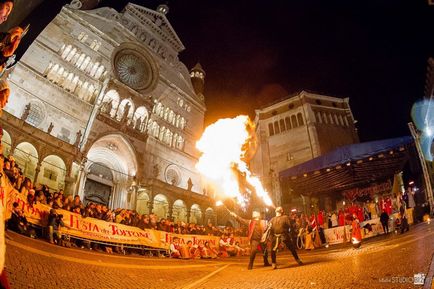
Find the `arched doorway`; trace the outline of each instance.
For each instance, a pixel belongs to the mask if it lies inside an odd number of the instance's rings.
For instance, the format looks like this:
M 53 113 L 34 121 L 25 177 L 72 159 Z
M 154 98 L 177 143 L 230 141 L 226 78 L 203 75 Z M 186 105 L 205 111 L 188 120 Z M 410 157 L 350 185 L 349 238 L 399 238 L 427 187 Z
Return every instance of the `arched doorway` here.
M 187 222 L 187 208 L 185 202 L 181 200 L 176 200 L 173 205 L 172 214 L 172 216 L 175 222 L 176 221 Z
M 216 225 L 215 218 L 214 210 L 210 207 L 206 209 L 205 214 L 205 218 L 204 223 L 205 221 L 204 225 L 207 225 L 209 223 L 213 223 L 211 224 Z
M 137 199 L 136 211 L 141 214 L 149 214 L 149 204 L 150 198 L 147 190 L 145 189 L 139 189 Z
M 111 134 L 100 138 L 92 145 L 87 155 L 88 161 L 86 165 L 86 169 L 87 175 L 80 193 L 83 199 L 88 198 L 92 195 L 97 196 L 103 201 L 108 201 L 108 205 L 112 208 L 116 208 L 135 209 L 135 195 L 131 193 L 134 198 L 128 198 L 129 194 L 131 186 L 137 171 L 137 162 L 134 149 L 126 139 L 120 134 Z M 99 193 L 95 193 L 92 188 L 97 188 Z
M 168 213 L 169 204 L 167 199 L 166 196 L 162 195 L 163 194 L 159 194 L 154 197 L 153 206 L 153 213 L 159 217 L 157 218 L 166 218 Z
M 12 142 L 12 140 L 10 135 L 7 131 L 3 130 L 3 135 L 1 141 L 1 142 L 3 149 L 3 153 L 5 156 L 9 156 L 11 148 Z
M 101 163 L 96 162 L 91 164 L 88 171 L 87 178 L 84 190 L 85 192 L 84 203 L 86 204 L 89 202 L 101 204 L 108 206 L 110 199 L 113 187 L 113 175 L 111 169 Z
M 47 185 L 51 189 L 57 191 L 60 189 L 64 189 L 65 187 L 66 166 L 63 160 L 58 156 L 54 155 L 50 155 L 44 158 L 41 163 L 41 167 L 40 172 L 37 179 L 37 183 Z
M 193 223 L 201 225 L 202 223 L 202 212 L 200 206 L 196 204 L 193 204 L 190 211 L 190 223 Z
M 24 176 L 29 178 L 32 182 L 35 178 L 35 171 L 37 166 L 38 160 L 38 153 L 35 147 L 31 144 L 27 142 L 21 142 L 15 149 L 13 154 L 15 158 L 16 162 L 23 171 Z

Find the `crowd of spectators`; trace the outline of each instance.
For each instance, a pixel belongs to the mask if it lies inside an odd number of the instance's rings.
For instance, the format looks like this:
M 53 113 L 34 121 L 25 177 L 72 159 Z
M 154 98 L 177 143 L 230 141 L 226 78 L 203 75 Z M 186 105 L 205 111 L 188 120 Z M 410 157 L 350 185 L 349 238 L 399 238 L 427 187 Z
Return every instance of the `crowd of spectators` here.
M 212 224 L 202 225 L 180 221 L 175 221 L 170 218 L 160 218 L 155 214 L 141 214 L 134 210 L 124 209 L 119 208 L 113 210 L 104 205 L 89 202 L 85 205 L 78 195 L 66 195 L 62 189 L 56 192 L 50 191 L 49 187 L 45 185 L 34 185 L 32 181 L 23 175 L 22 171 L 15 161 L 12 155 L 8 158 L 4 158 L 4 164 L 3 169 L 5 174 L 13 186 L 27 201 L 30 206 L 39 203 L 50 206 L 51 209 L 49 217 L 49 240 L 53 243 L 59 243 L 58 227 L 62 227 L 63 223 L 57 216 L 56 210 L 60 209 L 69 211 L 78 214 L 86 218 L 88 217 L 111 222 L 137 227 L 141 229 L 153 229 L 178 234 L 189 234 L 215 236 L 245 236 L 246 232 L 246 228 L 219 227 Z M 31 236 L 35 236 L 34 231 L 28 231 L 29 227 L 24 215 L 18 207 L 18 203 L 13 205 L 15 206 L 13 211 L 14 221 L 10 222 L 14 231 Z

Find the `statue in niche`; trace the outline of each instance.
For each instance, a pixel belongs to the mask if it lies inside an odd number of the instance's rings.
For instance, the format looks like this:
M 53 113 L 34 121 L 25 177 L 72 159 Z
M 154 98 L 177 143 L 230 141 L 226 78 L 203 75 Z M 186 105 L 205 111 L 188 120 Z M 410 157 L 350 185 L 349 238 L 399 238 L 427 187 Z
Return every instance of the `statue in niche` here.
M 31 104 L 29 102 L 25 107 L 23 113 L 21 117 L 21 119 L 25 121 L 25 119 L 26 121 L 30 113 L 31 108 Z
M 193 183 L 191 179 L 192 178 L 189 178 L 187 184 L 187 190 L 190 191 L 191 191 L 192 187 L 193 187 Z
M 54 126 L 52 122 L 50 122 L 50 124 L 47 130 L 47 133 L 50 134 L 51 134 L 52 130 L 53 130 Z
M 141 127 L 142 121 L 140 117 L 139 116 L 136 120 L 135 127 L 136 130 L 140 131 L 141 129 Z
M 107 113 L 110 117 L 111 115 L 111 114 L 113 107 L 113 100 L 110 100 L 107 104 L 105 113 Z
M 74 145 L 74 146 L 78 147 L 80 143 L 82 135 L 82 134 L 81 130 L 79 130 L 76 135 L 76 139 Z
M 125 123 L 127 120 L 130 108 L 131 107 L 129 103 L 126 103 L 124 108 L 123 113 L 121 120 L 122 123 Z

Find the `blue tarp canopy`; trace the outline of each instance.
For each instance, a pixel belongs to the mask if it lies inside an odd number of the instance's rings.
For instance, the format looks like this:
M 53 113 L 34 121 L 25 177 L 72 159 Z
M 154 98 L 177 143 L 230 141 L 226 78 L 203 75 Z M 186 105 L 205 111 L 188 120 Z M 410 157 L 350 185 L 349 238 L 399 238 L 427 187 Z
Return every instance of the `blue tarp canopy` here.
M 409 157 L 408 148 L 414 144 L 414 139 L 410 136 L 369 142 L 347 145 L 339 148 L 324 155 L 283 171 L 279 174 L 284 186 L 290 186 L 292 190 L 297 190 L 298 193 L 309 194 L 316 192 L 348 189 L 349 187 L 361 185 L 381 179 L 392 177 L 394 173 L 402 170 Z

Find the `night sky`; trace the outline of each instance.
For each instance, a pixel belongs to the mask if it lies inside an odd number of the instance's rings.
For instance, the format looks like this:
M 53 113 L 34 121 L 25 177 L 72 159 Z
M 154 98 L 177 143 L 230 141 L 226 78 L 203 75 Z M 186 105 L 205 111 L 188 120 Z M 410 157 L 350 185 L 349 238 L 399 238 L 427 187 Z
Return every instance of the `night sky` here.
M 207 108 L 206 125 L 222 117 L 231 117 L 242 113 L 254 116 L 254 109 L 292 93 L 303 90 L 339 97 L 349 97 L 362 141 L 409 135 L 407 124 L 410 119 L 410 110 L 413 103 L 423 97 L 428 56 L 434 57 L 434 6 L 428 6 L 426 0 L 390 1 L 379 0 L 365 1 L 315 1 L 311 0 L 273 1 L 227 1 L 171 0 L 169 4 L 170 10 L 167 16 L 186 48 L 179 57 L 190 69 L 198 60 L 207 72 L 205 93 Z M 62 5 L 71 1 L 58 0 L 43 4 L 25 21 L 32 24 L 32 31 L 25 41 L 31 41 L 57 13 Z M 120 11 L 128 1 L 154 9 L 163 1 L 143 1 L 103 0 L 100 6 L 110 6 Z

